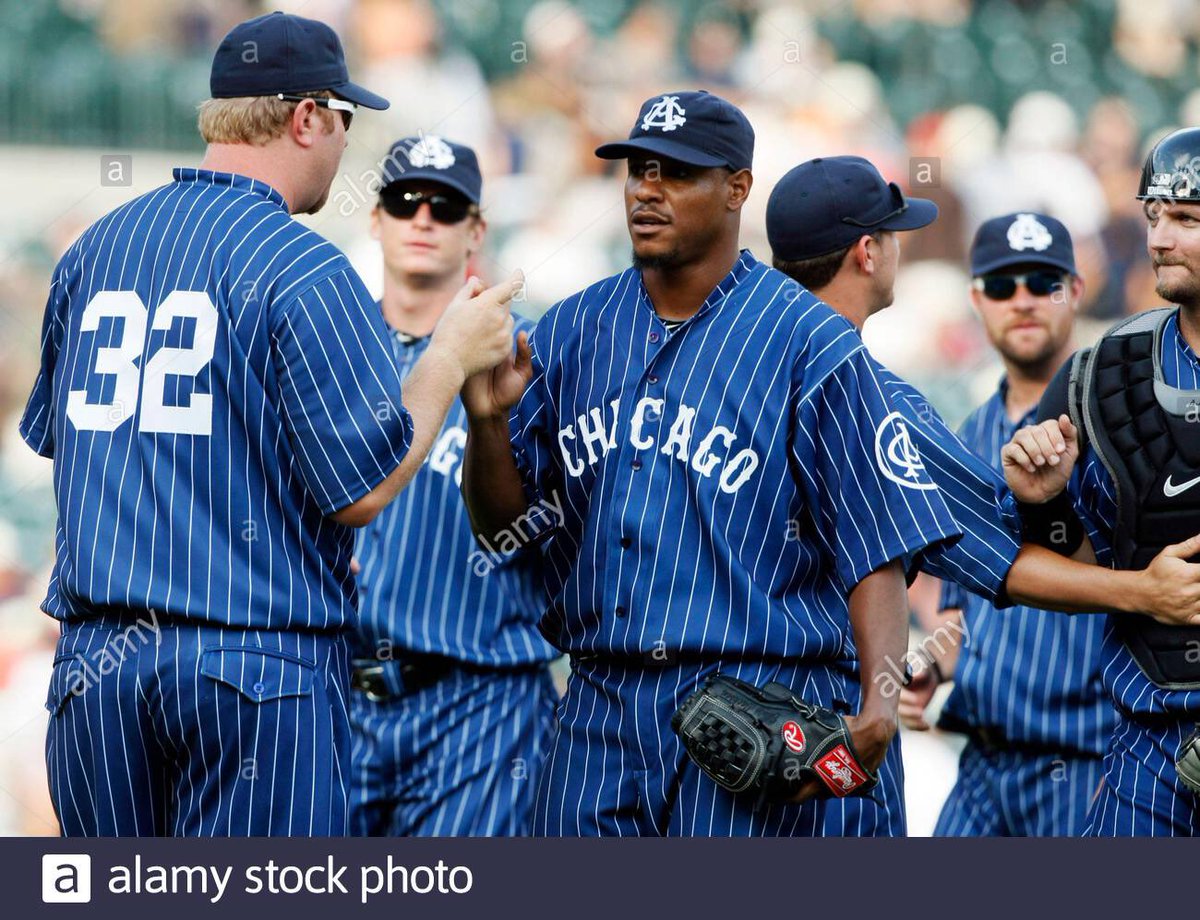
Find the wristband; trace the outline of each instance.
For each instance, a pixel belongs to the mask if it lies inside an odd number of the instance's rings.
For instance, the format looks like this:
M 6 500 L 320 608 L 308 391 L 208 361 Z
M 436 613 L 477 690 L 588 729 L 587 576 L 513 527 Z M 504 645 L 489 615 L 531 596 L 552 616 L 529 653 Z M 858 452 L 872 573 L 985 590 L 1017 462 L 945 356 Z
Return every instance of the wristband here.
M 1018 509 L 1021 519 L 1023 541 L 1045 547 L 1060 555 L 1069 557 L 1075 553 L 1082 544 L 1086 535 L 1084 528 L 1075 511 L 1069 496 L 1065 490 L 1045 503 L 1034 504 L 1018 501 Z

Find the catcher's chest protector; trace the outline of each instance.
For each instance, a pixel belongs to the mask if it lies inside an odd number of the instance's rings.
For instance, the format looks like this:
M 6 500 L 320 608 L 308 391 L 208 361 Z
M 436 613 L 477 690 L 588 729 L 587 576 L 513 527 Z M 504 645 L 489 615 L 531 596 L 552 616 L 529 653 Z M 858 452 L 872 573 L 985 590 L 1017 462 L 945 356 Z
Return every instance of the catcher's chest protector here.
M 1162 379 L 1162 328 L 1173 312 L 1172 308 L 1144 312 L 1118 324 L 1089 352 L 1080 353 L 1071 372 L 1070 403 L 1074 422 L 1082 422 L 1087 438 L 1111 476 L 1116 488 L 1117 520 L 1112 544 L 1117 569 L 1143 569 L 1162 548 L 1200 533 L 1200 392 L 1167 386 Z M 1170 688 L 1200 688 L 1200 628 L 1167 626 L 1137 613 L 1116 616 L 1117 631 L 1146 675 L 1156 684 Z

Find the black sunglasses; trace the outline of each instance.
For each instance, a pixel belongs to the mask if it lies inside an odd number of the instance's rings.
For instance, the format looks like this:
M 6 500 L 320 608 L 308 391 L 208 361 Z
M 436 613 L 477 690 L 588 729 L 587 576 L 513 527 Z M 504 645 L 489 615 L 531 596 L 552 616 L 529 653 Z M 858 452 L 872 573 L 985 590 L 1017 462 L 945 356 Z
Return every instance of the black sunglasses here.
M 275 97 L 282 101 L 299 102 L 310 99 L 319 107 L 339 112 L 344 126 L 344 130 L 348 131 L 353 120 L 353 116 L 357 109 L 357 104 L 345 100 L 293 94 L 278 93 Z
M 413 219 L 424 202 L 429 204 L 431 217 L 436 222 L 449 225 L 456 224 L 467 218 L 472 211 L 472 203 L 464 197 L 443 194 L 407 191 L 401 192 L 383 192 L 380 197 L 381 206 L 390 216 L 400 219 Z
M 1030 294 L 1036 297 L 1048 296 L 1058 290 L 1063 284 L 1065 273 L 1050 271 L 1037 271 L 1015 275 L 987 275 L 973 279 L 972 286 L 990 299 L 1001 301 L 1010 299 L 1014 296 L 1019 285 L 1024 284 Z

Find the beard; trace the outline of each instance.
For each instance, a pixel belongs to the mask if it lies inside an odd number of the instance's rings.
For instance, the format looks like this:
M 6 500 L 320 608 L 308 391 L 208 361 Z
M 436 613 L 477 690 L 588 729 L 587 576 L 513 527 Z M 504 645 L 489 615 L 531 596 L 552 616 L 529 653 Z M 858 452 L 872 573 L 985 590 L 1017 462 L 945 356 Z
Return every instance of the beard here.
M 1200 283 L 1188 265 L 1189 275 L 1186 279 L 1170 280 L 1158 278 L 1156 282 L 1155 293 L 1166 302 L 1189 308 L 1200 306 Z
M 640 270 L 653 270 L 672 269 L 680 267 L 685 261 L 679 249 L 675 248 L 665 252 L 642 256 L 634 249 L 631 256 L 633 266 Z
M 1015 347 L 1005 339 L 994 345 L 1004 359 L 1031 376 L 1039 376 L 1050 362 L 1054 360 L 1064 343 L 1055 341 L 1053 335 L 1048 335 L 1040 345 L 1022 348 Z

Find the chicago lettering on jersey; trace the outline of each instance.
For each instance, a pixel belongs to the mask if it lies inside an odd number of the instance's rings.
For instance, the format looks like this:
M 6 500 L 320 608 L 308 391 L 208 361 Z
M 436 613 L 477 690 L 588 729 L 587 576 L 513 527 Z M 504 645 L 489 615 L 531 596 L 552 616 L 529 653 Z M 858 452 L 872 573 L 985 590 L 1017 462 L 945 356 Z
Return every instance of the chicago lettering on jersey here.
M 645 395 L 635 404 L 626 432 L 629 444 L 638 452 L 654 450 L 692 469 L 702 477 L 717 476 L 719 488 L 726 493 L 735 493 L 749 482 L 760 465 L 760 456 L 751 446 L 734 451 L 737 434 L 732 429 L 718 424 L 706 429 L 702 435 L 696 429 L 697 409 L 684 403 L 679 404 L 665 437 L 656 438 L 652 428 L 663 416 L 665 399 Z M 574 478 L 580 477 L 588 466 L 593 466 L 617 445 L 617 431 L 621 402 L 619 397 L 610 401 L 607 421 L 601 407 L 593 407 L 559 430 L 557 440 L 566 472 Z

